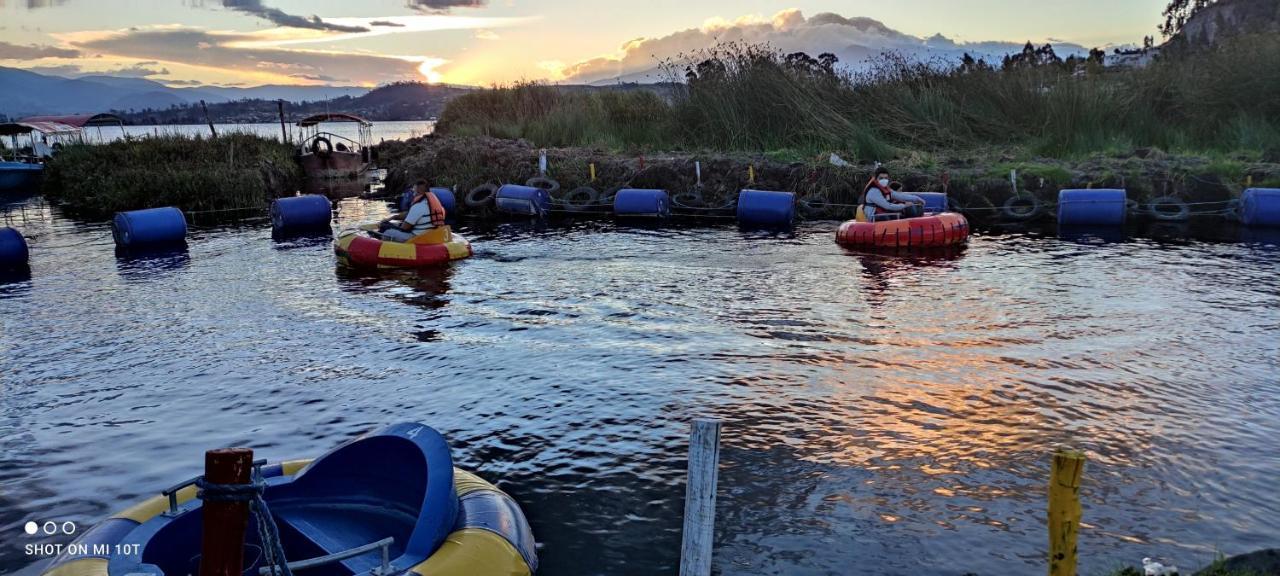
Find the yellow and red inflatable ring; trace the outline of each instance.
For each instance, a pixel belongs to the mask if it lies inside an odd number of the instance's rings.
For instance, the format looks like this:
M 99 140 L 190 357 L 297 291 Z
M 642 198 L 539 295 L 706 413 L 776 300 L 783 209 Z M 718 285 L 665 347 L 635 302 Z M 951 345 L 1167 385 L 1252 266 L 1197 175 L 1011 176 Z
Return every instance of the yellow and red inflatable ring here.
M 415 268 L 436 265 L 469 257 L 473 253 L 470 243 L 461 235 L 452 233 L 448 225 L 427 232 L 409 242 L 395 242 L 374 238 L 364 229 L 342 231 L 335 240 L 335 251 L 341 264 L 362 268 Z

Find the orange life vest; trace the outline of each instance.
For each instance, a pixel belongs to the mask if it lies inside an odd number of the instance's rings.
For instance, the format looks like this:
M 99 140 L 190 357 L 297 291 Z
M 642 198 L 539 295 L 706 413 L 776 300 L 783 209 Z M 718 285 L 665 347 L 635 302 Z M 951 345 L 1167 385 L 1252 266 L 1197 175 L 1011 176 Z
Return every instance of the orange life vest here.
M 872 178 L 864 188 L 859 204 L 866 205 L 867 199 L 867 194 L 872 187 L 879 188 L 887 201 L 893 202 L 891 189 L 880 184 L 874 175 Z

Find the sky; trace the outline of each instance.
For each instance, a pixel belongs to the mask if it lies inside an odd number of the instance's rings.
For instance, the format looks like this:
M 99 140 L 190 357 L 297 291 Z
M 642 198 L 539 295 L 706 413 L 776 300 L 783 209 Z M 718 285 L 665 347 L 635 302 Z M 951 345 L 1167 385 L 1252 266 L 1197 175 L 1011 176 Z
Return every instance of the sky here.
M 882 48 L 943 50 L 946 57 L 959 50 L 996 50 L 1030 41 L 1085 47 L 1136 44 L 1155 31 L 1165 0 L 786 0 L 649 0 L 625 2 L 571 0 L 0 0 L 0 65 L 67 76 L 101 73 L 144 78 L 175 86 L 206 84 L 245 86 L 268 84 L 376 85 L 401 79 L 486 86 L 517 81 L 584 82 L 650 71 L 658 61 L 727 40 L 767 42 L 787 51 L 833 52 L 846 62 Z

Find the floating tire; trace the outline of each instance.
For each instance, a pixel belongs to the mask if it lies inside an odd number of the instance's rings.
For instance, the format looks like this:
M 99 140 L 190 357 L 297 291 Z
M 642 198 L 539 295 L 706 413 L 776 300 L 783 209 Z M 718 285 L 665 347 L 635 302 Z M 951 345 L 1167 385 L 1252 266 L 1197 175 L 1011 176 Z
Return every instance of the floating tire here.
M 706 208 L 706 202 L 700 190 L 694 189 L 677 194 L 673 197 L 672 202 L 676 207 L 690 209 Z
M 577 212 L 583 211 L 593 207 L 598 203 L 600 195 L 598 191 L 589 186 L 582 186 L 574 189 L 563 196 L 561 202 L 567 210 Z
M 1042 213 L 1042 204 L 1035 196 L 1016 196 L 1009 199 L 1002 205 L 1001 212 L 1003 218 L 1009 221 L 1025 221 L 1030 220 L 1038 216 Z
M 1179 198 L 1171 196 L 1164 196 L 1151 200 L 1147 206 L 1147 212 L 1155 221 L 1178 222 L 1189 220 L 1190 210 L 1188 205 Z
M 499 186 L 493 183 L 485 183 L 471 189 L 466 196 L 464 200 L 465 205 L 470 208 L 482 209 L 493 205 Z
M 531 187 L 540 188 L 546 191 L 548 195 L 553 197 L 560 191 L 561 185 L 555 180 L 551 178 L 540 176 L 534 177 L 526 181 L 525 185 Z
M 963 203 L 953 196 L 948 195 L 947 200 L 947 210 L 952 212 L 964 214 L 965 210 Z
M 1142 212 L 1142 208 L 1139 203 L 1135 200 L 1131 198 L 1126 198 L 1126 210 L 1129 215 L 1138 215 Z
M 322 136 L 314 139 L 311 148 L 312 153 L 321 157 L 327 157 L 333 153 L 333 146 L 330 140 Z M 320 147 L 321 143 L 323 143 L 324 147 Z

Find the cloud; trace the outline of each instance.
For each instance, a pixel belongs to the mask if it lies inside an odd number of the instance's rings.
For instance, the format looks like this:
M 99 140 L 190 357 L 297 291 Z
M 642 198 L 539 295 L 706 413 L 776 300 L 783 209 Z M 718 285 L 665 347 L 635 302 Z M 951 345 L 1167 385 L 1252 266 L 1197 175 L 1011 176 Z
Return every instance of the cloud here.
M 58 76 L 72 76 L 82 73 L 82 67 L 72 64 L 65 65 L 37 66 L 24 68 L 25 70 L 40 74 Z
M 286 13 L 281 10 L 264 6 L 260 0 L 222 0 L 223 6 L 232 10 L 254 15 L 281 26 L 287 27 L 342 32 L 363 32 L 369 30 L 363 27 L 343 25 L 326 22 L 317 16 L 305 17 Z
M 290 77 L 314 81 L 331 83 L 340 82 L 348 82 L 345 80 L 326 75 L 320 74 L 290 74 Z
M 205 83 L 200 81 L 194 80 L 178 80 L 166 79 L 162 81 L 165 85 L 174 86 L 195 86 L 204 85 Z
M 37 9 L 60 6 L 66 3 L 66 0 L 25 0 L 24 3 L 27 9 Z M 0 0 L 0 7 L 4 7 L 4 2 Z
M 42 58 L 75 58 L 80 56 L 80 52 L 76 50 L 44 45 L 21 45 L 0 41 L 0 60 L 30 60 Z
M 380 27 L 404 27 L 405 24 L 384 20 L 374 20 L 369 22 L 369 26 Z
M 914 58 L 956 60 L 966 51 L 976 56 L 997 58 L 1007 53 L 1021 50 L 1024 43 L 995 41 L 958 43 L 939 34 L 928 38 L 917 37 L 897 31 L 874 19 L 863 17 L 847 17 L 831 13 L 822 13 L 806 18 L 799 9 L 782 10 L 770 18 L 746 16 L 734 20 L 712 19 L 700 27 L 683 30 L 658 38 L 640 38 L 625 42 L 617 53 L 578 62 L 562 70 L 562 80 L 587 83 L 628 76 L 632 81 L 657 81 L 666 79 L 659 69 L 659 63 L 666 59 L 676 59 L 729 41 L 770 45 L 785 52 L 803 51 L 815 56 L 827 52 L 835 54 L 845 68 L 856 69 L 870 58 L 888 51 L 895 51 Z M 1055 44 L 1059 55 L 1088 52 L 1083 47 L 1073 44 Z
M 162 76 L 169 75 L 170 71 L 166 68 L 155 69 L 147 66 L 150 65 L 155 65 L 159 62 L 140 62 L 132 66 L 119 68 L 106 71 L 99 74 L 119 77 L 146 78 L 152 76 Z
M 455 8 L 480 8 L 487 4 L 487 0 L 406 0 L 406 5 L 411 8 L 424 12 L 446 12 Z
M 418 68 L 427 59 L 422 57 L 390 56 L 359 52 L 335 52 L 316 50 L 288 49 L 262 44 L 259 36 L 252 33 L 214 32 L 188 27 L 164 26 L 108 32 L 68 33 L 57 37 L 81 49 L 114 57 L 156 61 L 217 69 L 227 72 L 255 75 L 260 79 L 274 80 L 296 74 L 326 75 L 351 79 L 362 84 L 374 84 L 407 79 L 421 79 Z
M 499 35 L 491 30 L 485 29 L 480 29 L 475 32 L 474 36 L 476 39 L 493 41 L 501 39 Z

